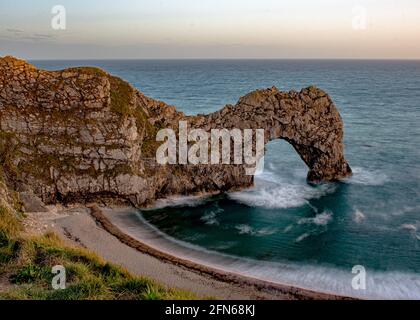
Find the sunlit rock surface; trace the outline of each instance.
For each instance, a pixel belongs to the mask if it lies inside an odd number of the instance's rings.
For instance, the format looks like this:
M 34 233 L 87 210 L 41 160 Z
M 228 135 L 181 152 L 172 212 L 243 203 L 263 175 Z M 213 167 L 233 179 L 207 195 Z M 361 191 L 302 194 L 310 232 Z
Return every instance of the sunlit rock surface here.
M 304 89 L 300 92 L 282 92 L 275 88 L 255 91 L 241 98 L 235 106 L 229 105 L 210 115 L 186 116 L 174 107 L 147 97 L 119 78 L 114 77 L 99 69 L 90 67 L 74 68 L 55 72 L 39 70 L 26 62 L 10 57 L 0 58 L 0 160 L 9 182 L 16 190 L 33 192 L 46 203 L 116 199 L 128 200 L 137 207 L 152 203 L 155 199 L 171 195 L 228 191 L 252 186 L 254 177 L 246 175 L 244 165 L 159 165 L 156 161 L 156 150 L 160 143 L 156 142 L 156 133 L 163 128 L 178 130 L 179 121 L 187 121 L 190 128 L 215 129 L 265 129 L 265 143 L 274 139 L 284 139 L 292 145 L 309 168 L 308 182 L 335 181 L 351 175 L 351 170 L 344 157 L 343 134 L 343 124 L 340 115 L 330 97 L 323 91 L 314 87 Z

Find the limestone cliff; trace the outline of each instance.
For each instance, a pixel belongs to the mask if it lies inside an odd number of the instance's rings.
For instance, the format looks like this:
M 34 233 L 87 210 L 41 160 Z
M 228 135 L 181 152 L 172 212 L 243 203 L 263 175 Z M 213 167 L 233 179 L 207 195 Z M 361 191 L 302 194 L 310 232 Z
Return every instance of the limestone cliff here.
M 265 142 L 274 139 L 284 139 L 291 143 L 309 168 L 308 178 L 309 182 L 333 181 L 349 176 L 352 172 L 344 157 L 342 120 L 330 97 L 323 91 L 313 87 L 297 92 L 282 92 L 274 88 L 252 92 L 239 100 L 235 106 L 229 105 L 216 113 L 189 117 L 162 102 L 147 97 L 122 80 L 96 68 L 75 68 L 52 72 L 40 70 L 25 62 L 11 57 L 0 58 L 0 163 L 4 168 L 9 183 L 18 190 L 30 189 L 46 202 L 90 200 L 107 197 L 129 200 L 135 205 L 141 206 L 168 195 L 223 191 L 252 186 L 254 177 L 245 175 L 243 165 L 157 165 L 155 155 L 158 144 L 155 140 L 157 131 L 162 128 L 177 128 L 180 120 L 187 121 L 191 127 L 209 130 L 214 128 L 265 129 Z

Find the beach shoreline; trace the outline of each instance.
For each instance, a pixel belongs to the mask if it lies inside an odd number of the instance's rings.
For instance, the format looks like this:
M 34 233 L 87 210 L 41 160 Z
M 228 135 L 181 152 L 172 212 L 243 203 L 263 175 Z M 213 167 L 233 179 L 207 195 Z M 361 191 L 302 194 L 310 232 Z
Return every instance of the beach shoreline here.
M 110 220 L 98 205 L 90 204 L 84 214 L 57 220 L 56 225 L 62 230 L 61 234 L 76 243 L 96 252 L 111 262 L 120 264 L 137 274 L 151 277 L 157 281 L 163 282 L 163 284 L 193 291 L 201 297 L 209 297 L 219 299 L 228 299 L 232 300 L 245 299 L 314 300 L 345 300 L 354 298 L 315 291 L 261 280 L 211 267 L 172 255 L 142 242 L 127 234 L 115 225 Z M 120 256 L 124 251 L 130 251 L 126 257 Z M 140 263 L 143 259 L 148 263 Z

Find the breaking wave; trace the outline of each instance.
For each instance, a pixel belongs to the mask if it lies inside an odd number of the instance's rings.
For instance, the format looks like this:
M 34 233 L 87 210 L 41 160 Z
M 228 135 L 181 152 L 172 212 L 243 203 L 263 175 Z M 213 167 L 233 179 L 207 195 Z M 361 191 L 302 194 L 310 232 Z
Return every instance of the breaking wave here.
M 315 216 L 316 217 L 310 218 L 303 218 L 298 221 L 298 224 L 313 224 L 319 226 L 325 226 L 332 221 L 333 217 L 333 213 L 330 211 L 326 211 L 324 212 Z
M 261 207 L 269 209 L 274 209 L 279 208 L 283 209 L 288 208 L 300 207 L 308 203 L 309 200 L 314 199 L 318 199 L 325 195 L 332 193 L 336 190 L 336 186 L 333 184 L 324 184 L 316 187 L 312 187 L 306 184 L 306 180 L 304 183 L 293 183 L 282 181 L 281 178 L 271 173 L 266 173 L 257 179 L 255 189 L 231 193 L 229 194 L 229 198 L 236 201 L 252 207 Z
M 357 209 L 356 209 L 354 213 L 354 217 L 353 218 L 354 222 L 358 223 L 359 224 L 363 222 L 366 218 L 366 215 L 361 211 Z
M 267 228 L 259 228 L 261 229 L 254 228 L 249 225 L 245 224 L 240 224 L 235 226 L 235 229 L 239 231 L 237 232 L 242 235 L 247 235 L 266 236 L 271 235 L 277 232 L 279 231 L 275 228 L 265 227 Z
M 163 199 L 158 199 L 153 206 L 153 208 L 147 209 L 149 208 L 143 209 L 142 208 L 143 211 L 161 209 L 169 207 L 196 207 L 201 205 L 209 201 L 210 196 L 177 196 L 175 197 L 170 197 Z
M 224 212 L 221 208 L 218 207 L 214 209 L 208 211 L 199 219 L 202 221 L 207 225 L 216 225 L 216 226 L 220 224 L 219 220 L 217 219 L 217 215 Z
M 377 186 L 384 185 L 387 181 L 388 183 L 388 176 L 385 174 L 377 170 L 369 170 L 364 168 L 358 167 L 354 167 L 353 169 L 352 167 L 353 173 L 353 175 L 349 178 L 345 179 L 344 182 L 352 184 L 371 186 Z

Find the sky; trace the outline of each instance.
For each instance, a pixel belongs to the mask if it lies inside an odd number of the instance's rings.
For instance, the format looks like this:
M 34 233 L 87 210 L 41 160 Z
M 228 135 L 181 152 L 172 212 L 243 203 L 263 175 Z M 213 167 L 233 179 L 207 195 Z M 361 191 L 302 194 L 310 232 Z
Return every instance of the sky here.
M 300 58 L 326 59 L 333 58 L 378 59 L 420 59 L 420 0 L 220 0 L 0 0 L 0 56 L 12 55 L 25 59 L 110 59 L 173 58 L 178 59 L 201 58 L 250 58 L 255 59 Z M 59 4 L 65 8 L 65 26 L 60 12 L 52 13 L 52 8 Z

